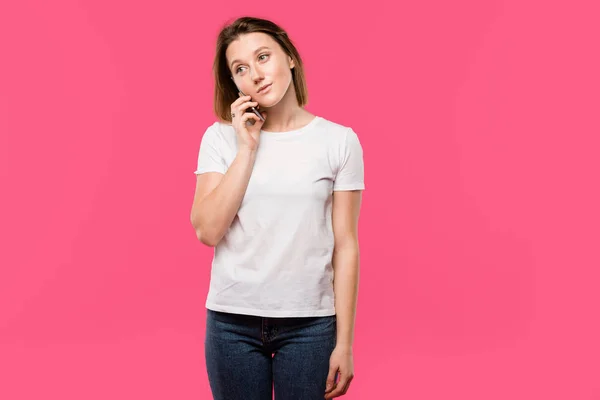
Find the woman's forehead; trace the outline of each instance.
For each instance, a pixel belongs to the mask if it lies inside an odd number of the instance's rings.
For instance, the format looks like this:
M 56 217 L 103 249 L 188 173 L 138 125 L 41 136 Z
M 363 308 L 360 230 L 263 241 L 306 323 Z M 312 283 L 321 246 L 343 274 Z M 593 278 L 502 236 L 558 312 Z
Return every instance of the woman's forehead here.
M 277 49 L 277 44 L 270 35 L 260 32 L 251 32 L 253 33 L 244 34 L 239 37 L 228 46 L 226 53 L 227 58 L 233 60 L 232 58 L 252 56 L 255 52 L 263 47 L 267 47 L 273 50 Z

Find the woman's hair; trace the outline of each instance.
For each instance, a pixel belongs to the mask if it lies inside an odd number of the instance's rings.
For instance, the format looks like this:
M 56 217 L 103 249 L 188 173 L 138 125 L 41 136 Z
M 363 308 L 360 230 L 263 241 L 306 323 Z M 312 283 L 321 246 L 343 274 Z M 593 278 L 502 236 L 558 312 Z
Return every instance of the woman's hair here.
M 227 64 L 226 51 L 229 45 L 241 35 L 254 32 L 260 32 L 270 35 L 282 48 L 285 53 L 293 59 L 294 65 L 292 72 L 292 78 L 296 94 L 297 102 L 301 108 L 308 103 L 308 94 L 302 61 L 298 51 L 284 30 L 273 22 L 264 19 L 249 17 L 241 17 L 223 28 L 218 36 L 215 57 L 213 65 L 213 74 L 215 79 L 214 98 L 214 111 L 217 117 L 224 121 L 231 122 L 231 105 L 238 97 L 238 92 L 231 78 L 231 73 Z

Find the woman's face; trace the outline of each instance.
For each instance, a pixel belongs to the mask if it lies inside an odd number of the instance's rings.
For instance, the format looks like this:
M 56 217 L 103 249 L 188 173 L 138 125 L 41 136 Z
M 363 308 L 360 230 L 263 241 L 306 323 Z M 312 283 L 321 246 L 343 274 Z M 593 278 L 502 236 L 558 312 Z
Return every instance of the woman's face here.
M 287 92 L 292 80 L 291 68 L 295 66 L 293 61 L 270 35 L 259 32 L 254 32 L 242 35 L 228 46 L 226 53 L 226 57 L 229 69 L 235 83 L 240 90 L 264 107 L 271 107 L 280 102 Z

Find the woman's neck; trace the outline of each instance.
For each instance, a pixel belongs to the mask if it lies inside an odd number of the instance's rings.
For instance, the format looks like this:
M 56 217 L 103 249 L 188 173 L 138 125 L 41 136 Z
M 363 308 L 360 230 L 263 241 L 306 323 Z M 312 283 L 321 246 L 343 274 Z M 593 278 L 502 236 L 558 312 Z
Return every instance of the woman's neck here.
M 312 119 L 313 115 L 298 105 L 293 84 L 292 84 L 280 102 L 274 106 L 269 108 L 259 108 L 259 111 L 265 111 L 267 114 L 266 120 L 262 127 L 263 131 L 280 132 L 291 131 L 303 126 Z

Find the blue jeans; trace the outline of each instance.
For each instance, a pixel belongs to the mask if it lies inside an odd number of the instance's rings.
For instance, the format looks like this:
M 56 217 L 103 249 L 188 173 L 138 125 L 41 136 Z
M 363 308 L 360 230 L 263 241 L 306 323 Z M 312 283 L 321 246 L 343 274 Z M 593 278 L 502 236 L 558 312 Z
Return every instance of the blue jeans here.
M 205 357 L 210 386 L 215 400 L 271 400 L 274 391 L 276 400 L 324 400 L 326 381 L 329 368 L 329 359 L 336 343 L 336 316 L 314 317 L 270 318 L 218 312 L 207 309 L 207 317 L 205 347 Z

